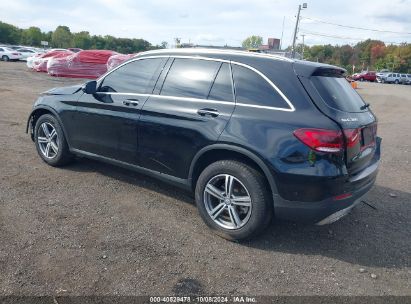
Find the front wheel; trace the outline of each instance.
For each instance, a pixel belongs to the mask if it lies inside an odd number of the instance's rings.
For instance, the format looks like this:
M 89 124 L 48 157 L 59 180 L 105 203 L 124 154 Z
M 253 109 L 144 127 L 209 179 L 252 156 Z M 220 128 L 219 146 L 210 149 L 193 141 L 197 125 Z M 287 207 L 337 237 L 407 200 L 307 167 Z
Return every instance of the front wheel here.
M 9 61 L 10 60 L 8 56 L 4 55 L 2 57 L 3 62 L 4 61 Z
M 57 119 L 53 116 L 49 114 L 43 115 L 37 120 L 34 131 L 34 136 L 36 148 L 39 155 L 46 163 L 52 166 L 62 166 L 68 163 L 72 159 L 72 155 L 69 151 L 68 145 L 65 138 L 62 128 L 59 123 Z
M 272 200 L 269 192 L 267 183 L 262 175 L 255 169 L 243 163 L 232 160 L 223 160 L 211 164 L 202 172 L 197 182 L 195 193 L 197 207 L 201 216 L 207 225 L 211 228 L 219 235 L 230 240 L 238 240 L 247 239 L 263 231 L 269 223 L 273 214 Z
M 399 80 L 397 80 L 399 79 L 395 80 L 395 84 L 399 84 Z

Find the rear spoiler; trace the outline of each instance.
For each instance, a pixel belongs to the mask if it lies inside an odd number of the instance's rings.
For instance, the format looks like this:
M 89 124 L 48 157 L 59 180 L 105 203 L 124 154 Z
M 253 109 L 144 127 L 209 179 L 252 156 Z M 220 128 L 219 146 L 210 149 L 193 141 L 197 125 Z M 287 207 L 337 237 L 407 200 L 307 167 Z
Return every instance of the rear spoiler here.
M 295 72 L 297 76 L 309 77 L 312 76 L 338 77 L 344 77 L 346 70 L 342 68 L 336 66 L 312 62 L 302 61 L 297 61 L 293 63 Z

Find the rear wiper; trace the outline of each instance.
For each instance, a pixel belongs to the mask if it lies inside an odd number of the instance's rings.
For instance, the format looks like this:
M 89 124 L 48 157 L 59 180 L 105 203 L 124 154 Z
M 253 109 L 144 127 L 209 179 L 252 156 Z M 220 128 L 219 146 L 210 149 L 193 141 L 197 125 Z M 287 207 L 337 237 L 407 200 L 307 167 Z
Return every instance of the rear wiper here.
M 371 105 L 369 103 L 365 103 L 364 105 L 359 108 L 362 110 L 368 109 L 367 108 Z

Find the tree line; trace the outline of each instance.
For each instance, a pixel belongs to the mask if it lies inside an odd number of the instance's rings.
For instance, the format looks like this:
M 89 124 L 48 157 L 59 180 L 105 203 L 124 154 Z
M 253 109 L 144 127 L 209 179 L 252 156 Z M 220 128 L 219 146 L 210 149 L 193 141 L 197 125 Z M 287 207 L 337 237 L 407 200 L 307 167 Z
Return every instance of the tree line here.
M 306 60 L 336 65 L 346 69 L 348 73 L 359 72 L 363 70 L 373 70 L 378 71 L 385 69 L 392 71 L 404 73 L 411 73 L 411 44 L 407 43 L 403 43 L 398 45 L 390 44 L 386 44 L 382 41 L 369 39 L 353 45 L 334 45 L 329 44 L 323 45 L 304 46 L 301 44 L 297 45 L 296 51 L 305 56 L 302 57 Z M 243 41 L 242 46 L 246 49 L 252 49 L 257 48 L 262 45 L 264 39 L 260 36 L 250 36 Z M 291 51 L 291 46 L 285 50 Z
M 143 39 L 139 39 L 119 38 L 108 35 L 103 36 L 99 35 L 92 35 L 87 31 L 83 31 L 75 33 L 71 32 L 69 27 L 65 26 L 59 26 L 53 31 L 43 32 L 37 27 L 32 26 L 27 29 L 21 29 L 13 25 L 6 23 L 0 21 L 0 43 L 21 45 L 37 47 L 41 47 L 41 41 L 47 41 L 50 47 L 57 48 L 67 48 L 74 47 L 84 49 L 107 49 L 126 54 L 144 51 L 152 49 L 164 48 L 168 45 L 165 41 L 160 45 L 154 45 Z
M 386 69 L 393 71 L 404 73 L 411 73 L 411 44 L 405 43 L 397 45 L 391 44 L 386 44 L 382 41 L 369 39 L 353 45 L 330 45 L 332 44 L 307 46 L 298 45 L 297 50 L 304 55 L 304 60 L 314 61 L 336 65 L 347 69 L 348 73 L 357 72 L 364 70 L 377 70 Z M 40 47 L 40 41 L 48 41 L 50 47 L 57 48 L 64 48 L 75 47 L 85 49 L 110 49 L 124 54 L 133 53 L 154 49 L 167 47 L 167 42 L 162 42 L 161 45 L 154 45 L 143 39 L 139 39 L 119 38 L 108 35 L 103 36 L 99 35 L 90 35 L 88 31 L 83 31 L 75 33 L 71 32 L 69 27 L 65 26 L 59 26 L 53 31 L 43 32 L 37 27 L 32 26 L 27 29 L 21 29 L 15 26 L 0 21 L 0 43 L 17 44 Z M 257 48 L 262 44 L 263 40 L 261 36 L 250 36 L 243 43 L 243 48 Z M 287 50 L 291 50 L 289 46 Z
M 352 73 L 354 68 L 354 72 L 358 72 L 364 70 L 370 70 L 379 71 L 383 69 L 387 69 L 391 71 L 403 73 L 411 73 L 411 44 L 405 43 L 396 45 L 392 44 L 386 44 L 382 41 L 369 39 L 353 45 L 342 45 L 333 46 L 329 44 L 325 45 L 304 46 L 304 60 L 316 61 L 340 66 L 347 69 L 348 73 Z M 302 51 L 302 45 L 298 45 L 297 51 Z

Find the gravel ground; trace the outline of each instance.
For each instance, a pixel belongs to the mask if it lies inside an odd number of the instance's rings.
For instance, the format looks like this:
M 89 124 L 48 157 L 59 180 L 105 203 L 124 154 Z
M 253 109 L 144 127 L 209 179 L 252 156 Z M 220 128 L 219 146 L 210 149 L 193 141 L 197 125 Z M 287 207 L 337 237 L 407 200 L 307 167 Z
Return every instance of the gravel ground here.
M 190 195 L 153 179 L 105 164 L 82 159 L 65 168 L 55 168 L 48 166 L 40 160 L 28 135 L 24 133 L 27 118 L 37 94 L 52 87 L 74 84 L 80 80 L 52 78 L 45 74 L 27 71 L 24 63 L 0 63 L 0 295 L 130 295 L 217 294 L 286 295 L 411 295 L 411 123 L 411 86 L 361 83 L 358 92 L 368 101 L 379 118 L 379 135 L 383 137 L 383 159 L 377 183 L 365 198 L 375 209 L 361 204 L 348 216 L 336 223 L 323 227 L 302 225 L 286 222 L 274 222 L 264 235 L 248 243 L 233 243 L 220 238 L 211 233 L 199 217 Z

